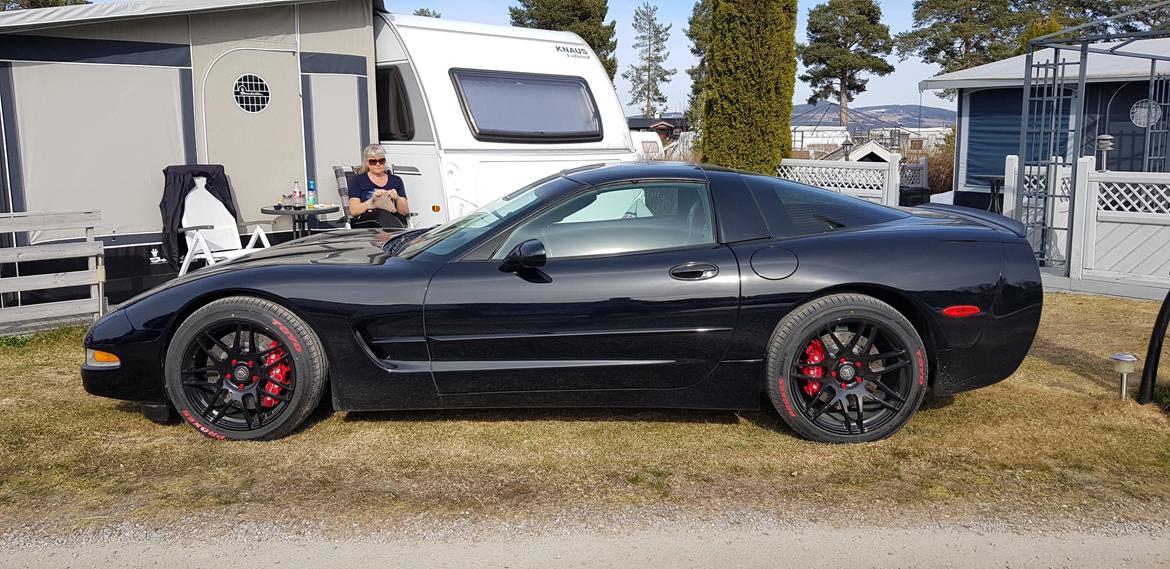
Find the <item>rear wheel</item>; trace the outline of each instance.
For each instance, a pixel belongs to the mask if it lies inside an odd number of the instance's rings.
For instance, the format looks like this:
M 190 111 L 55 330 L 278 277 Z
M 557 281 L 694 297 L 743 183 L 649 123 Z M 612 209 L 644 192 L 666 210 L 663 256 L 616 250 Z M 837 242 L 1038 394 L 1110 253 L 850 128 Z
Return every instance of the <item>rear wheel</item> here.
M 797 308 L 780 322 L 772 335 L 767 356 L 767 391 L 772 402 L 785 422 L 803 437 L 822 442 L 846 443 L 874 441 L 890 436 L 903 427 L 918 408 L 926 392 L 927 359 L 923 342 L 910 322 L 893 307 L 875 298 L 858 294 L 836 294 L 817 299 Z
M 274 302 L 252 297 L 231 297 L 215 301 L 197 310 L 182 323 L 168 347 L 165 368 L 167 394 L 181 418 L 205 436 L 222 440 L 251 440 L 274 439 L 290 434 L 316 408 L 323 394 L 326 367 L 320 342 L 306 324 L 292 312 Z

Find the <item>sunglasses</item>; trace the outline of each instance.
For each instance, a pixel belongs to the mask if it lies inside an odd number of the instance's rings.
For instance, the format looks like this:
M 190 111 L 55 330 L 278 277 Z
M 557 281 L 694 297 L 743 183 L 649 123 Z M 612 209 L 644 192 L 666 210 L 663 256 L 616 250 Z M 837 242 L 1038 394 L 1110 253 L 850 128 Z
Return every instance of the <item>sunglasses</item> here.
M 367 160 L 367 161 L 370 166 L 379 165 L 384 165 L 386 164 L 386 160 L 385 158 L 382 158 L 378 159 L 371 159 Z

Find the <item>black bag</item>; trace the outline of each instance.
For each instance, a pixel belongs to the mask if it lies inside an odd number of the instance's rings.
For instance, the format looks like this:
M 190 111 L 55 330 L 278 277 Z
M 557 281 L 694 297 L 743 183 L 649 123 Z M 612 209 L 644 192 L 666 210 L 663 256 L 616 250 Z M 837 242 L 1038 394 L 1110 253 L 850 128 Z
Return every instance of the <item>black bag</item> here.
M 374 228 L 399 229 L 408 227 L 403 217 L 398 214 L 377 208 L 372 208 L 350 219 L 350 226 L 353 228 Z

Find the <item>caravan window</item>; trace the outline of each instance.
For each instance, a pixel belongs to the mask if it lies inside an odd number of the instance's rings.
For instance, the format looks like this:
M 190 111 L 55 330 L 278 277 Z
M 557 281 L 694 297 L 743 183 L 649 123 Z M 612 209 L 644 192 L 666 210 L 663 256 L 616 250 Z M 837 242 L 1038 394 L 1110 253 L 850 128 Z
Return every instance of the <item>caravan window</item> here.
M 376 88 L 378 120 L 378 141 L 408 141 L 414 139 L 414 127 L 404 82 L 401 73 L 397 67 L 389 67 L 376 69 Z
M 450 71 L 452 78 L 470 128 L 477 140 L 504 142 L 579 142 L 598 141 L 602 139 L 602 126 L 596 104 L 586 81 L 579 77 L 458 69 Z

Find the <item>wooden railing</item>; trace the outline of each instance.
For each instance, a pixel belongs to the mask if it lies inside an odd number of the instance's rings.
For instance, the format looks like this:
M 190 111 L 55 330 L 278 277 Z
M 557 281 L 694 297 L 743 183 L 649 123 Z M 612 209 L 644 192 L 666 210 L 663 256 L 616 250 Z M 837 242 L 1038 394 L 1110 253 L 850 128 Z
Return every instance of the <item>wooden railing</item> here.
M 17 264 L 16 276 L 0 277 L 0 294 L 5 294 L 70 287 L 89 286 L 89 298 L 4 307 L 0 309 L 0 335 L 20 333 L 66 321 L 95 318 L 104 311 L 104 257 L 102 243 L 95 239 L 95 230 L 101 220 L 100 212 L 95 211 L 0 213 L 0 234 L 18 234 L 34 231 L 85 229 L 85 241 L 79 242 L 7 247 L 0 248 L 0 265 L 38 261 L 87 258 L 87 269 L 46 274 L 22 275 Z

